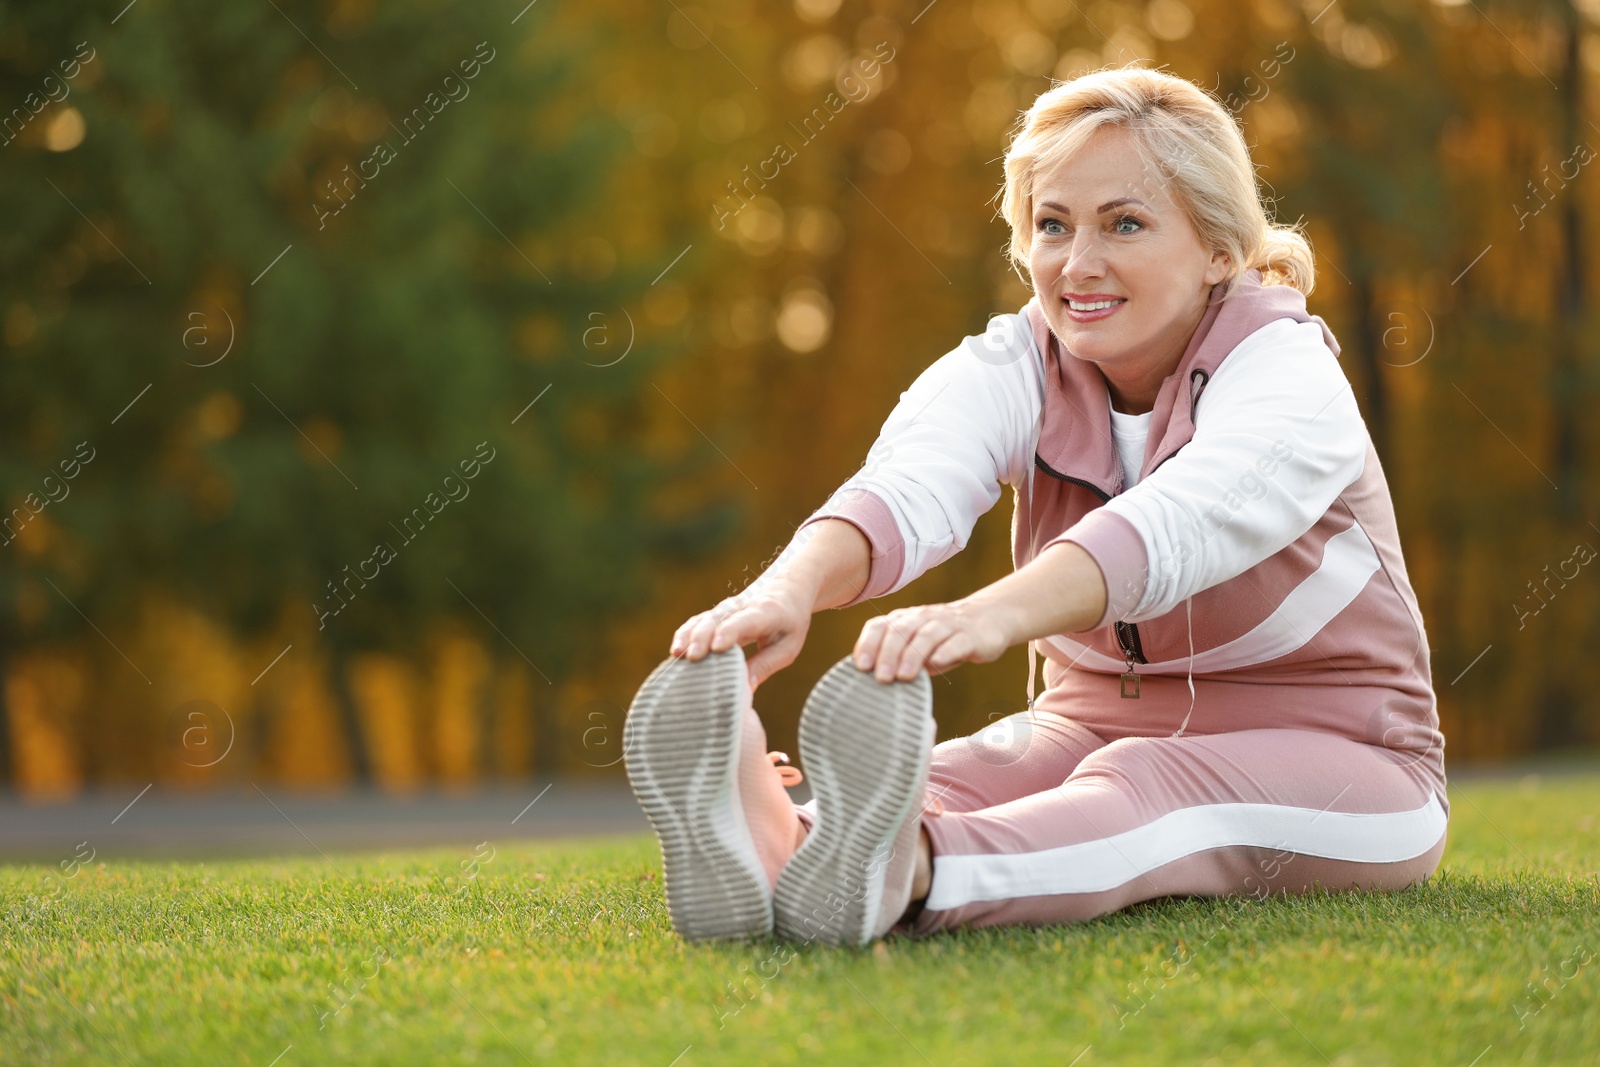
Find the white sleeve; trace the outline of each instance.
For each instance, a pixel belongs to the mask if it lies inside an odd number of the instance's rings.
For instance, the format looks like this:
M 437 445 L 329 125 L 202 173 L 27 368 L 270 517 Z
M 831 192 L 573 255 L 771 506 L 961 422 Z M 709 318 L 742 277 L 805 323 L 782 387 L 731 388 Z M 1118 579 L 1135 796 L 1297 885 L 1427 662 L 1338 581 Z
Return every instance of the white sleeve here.
M 872 544 L 872 573 L 866 588 L 851 603 L 896 591 L 965 547 L 978 518 L 999 500 L 1002 483 L 1014 485 L 1030 475 L 1042 408 L 1043 370 L 1025 314 L 992 316 L 985 334 L 970 336 L 924 370 L 901 396 L 869 452 L 864 466 L 840 486 L 825 505 L 807 518 L 806 524 L 830 517 L 846 519 L 861 528 Z M 808 532 L 804 523 L 796 536 Z
M 1141 592 L 1131 607 L 1107 615 L 1134 623 L 1162 616 L 1196 593 L 1238 575 L 1297 540 L 1319 520 L 1365 467 L 1369 438 L 1350 385 L 1316 322 L 1300 323 L 1277 319 L 1246 338 L 1222 363 L 1199 396 L 1192 439 L 1145 478 L 1098 509 L 1129 522 L 1143 545 L 1142 573 L 1107 574 L 1108 583 Z M 1111 551 L 1112 570 L 1125 569 L 1139 554 Z M 1098 518 L 1102 532 L 1115 527 Z

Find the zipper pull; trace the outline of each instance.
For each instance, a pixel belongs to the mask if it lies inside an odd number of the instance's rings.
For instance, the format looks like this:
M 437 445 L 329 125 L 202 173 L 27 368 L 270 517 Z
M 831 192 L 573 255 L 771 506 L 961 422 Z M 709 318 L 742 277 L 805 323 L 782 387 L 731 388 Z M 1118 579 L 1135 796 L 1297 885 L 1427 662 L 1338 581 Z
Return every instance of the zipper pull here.
M 1125 699 L 1140 699 L 1140 676 L 1133 671 L 1134 656 L 1132 651 L 1125 649 L 1125 662 L 1127 669 L 1121 676 L 1120 696 Z

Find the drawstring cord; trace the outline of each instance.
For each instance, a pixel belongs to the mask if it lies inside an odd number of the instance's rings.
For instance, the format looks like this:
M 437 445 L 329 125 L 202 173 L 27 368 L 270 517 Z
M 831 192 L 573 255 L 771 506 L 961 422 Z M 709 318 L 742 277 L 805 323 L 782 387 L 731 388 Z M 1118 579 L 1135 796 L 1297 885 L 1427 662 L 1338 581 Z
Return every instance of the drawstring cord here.
M 1029 660 L 1029 668 L 1027 688 L 1027 708 L 1029 712 L 1033 711 L 1035 700 L 1036 649 L 1034 641 L 1030 640 L 1028 644 Z
M 1195 689 L 1193 683 L 1193 673 L 1194 651 L 1192 631 L 1192 597 L 1185 600 L 1188 630 L 1189 655 L 1187 685 L 1191 696 L 1191 704 L 1179 728 L 1172 736 L 1177 737 L 1183 736 L 1184 731 L 1195 707 Z
M 1185 600 L 1189 650 L 1187 684 L 1191 698 L 1190 706 L 1179 728 L 1172 736 L 1182 737 L 1195 707 L 1196 701 L 1196 693 L 1193 681 L 1194 648 L 1192 630 L 1192 597 Z M 1035 642 L 1030 640 L 1028 644 L 1029 664 L 1027 687 L 1027 709 L 1031 714 L 1035 703 L 1035 680 L 1037 657 Z

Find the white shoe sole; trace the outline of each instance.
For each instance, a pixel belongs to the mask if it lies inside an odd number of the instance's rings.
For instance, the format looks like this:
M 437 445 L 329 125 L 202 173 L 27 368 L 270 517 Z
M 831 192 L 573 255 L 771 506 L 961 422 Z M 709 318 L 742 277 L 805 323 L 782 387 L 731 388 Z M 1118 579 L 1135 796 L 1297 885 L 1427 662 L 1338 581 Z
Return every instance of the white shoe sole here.
M 744 701 L 748 693 L 747 667 L 741 649 L 732 648 L 695 661 L 674 657 L 658 665 L 639 690 L 625 722 L 623 743 L 626 767 L 633 791 L 661 841 L 665 891 L 672 925 L 680 935 L 693 941 L 739 939 L 763 936 L 772 932 L 772 894 L 742 810 L 737 783 Z
M 782 870 L 774 891 L 775 931 L 781 937 L 796 941 L 861 946 L 872 939 L 883 905 L 885 877 L 899 828 L 922 807 L 919 782 L 925 784 L 937 727 L 931 715 L 931 684 L 926 672 L 907 682 L 880 683 L 846 659 L 829 670 L 808 698 L 798 731 L 803 768 L 817 799 L 817 823 Z

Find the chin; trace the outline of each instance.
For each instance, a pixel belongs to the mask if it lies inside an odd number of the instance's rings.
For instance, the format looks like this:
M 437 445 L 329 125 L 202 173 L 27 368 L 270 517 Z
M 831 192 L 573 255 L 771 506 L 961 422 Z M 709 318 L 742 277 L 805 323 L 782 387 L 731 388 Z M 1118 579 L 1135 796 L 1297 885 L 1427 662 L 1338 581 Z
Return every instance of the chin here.
M 1102 364 L 1115 362 L 1120 352 L 1120 348 L 1094 343 L 1074 343 L 1068 340 L 1066 347 L 1075 357 L 1098 364 Z
M 1103 362 L 1116 357 L 1125 347 L 1105 331 L 1081 325 L 1070 321 L 1052 325 L 1058 339 L 1066 349 L 1079 358 L 1095 362 Z

